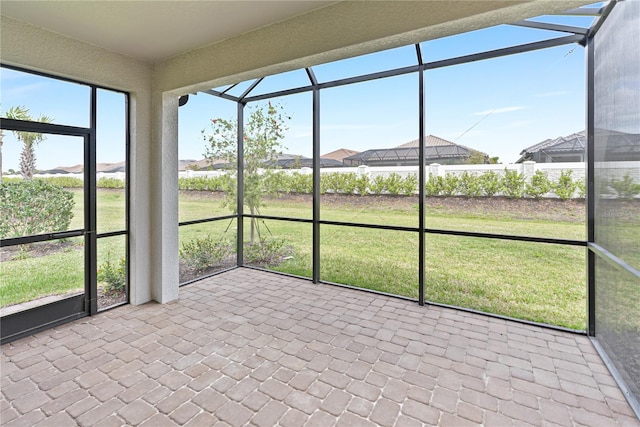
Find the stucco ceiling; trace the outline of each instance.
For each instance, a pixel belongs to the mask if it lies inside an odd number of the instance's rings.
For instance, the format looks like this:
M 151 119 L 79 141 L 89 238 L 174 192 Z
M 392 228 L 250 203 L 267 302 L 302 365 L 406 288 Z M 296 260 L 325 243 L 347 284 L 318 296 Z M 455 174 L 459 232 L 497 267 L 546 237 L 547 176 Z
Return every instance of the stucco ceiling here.
M 0 13 L 63 35 L 149 62 L 157 62 L 200 47 L 227 39 L 329 5 L 334 1 L 176 1 L 48 1 L 1 0 Z

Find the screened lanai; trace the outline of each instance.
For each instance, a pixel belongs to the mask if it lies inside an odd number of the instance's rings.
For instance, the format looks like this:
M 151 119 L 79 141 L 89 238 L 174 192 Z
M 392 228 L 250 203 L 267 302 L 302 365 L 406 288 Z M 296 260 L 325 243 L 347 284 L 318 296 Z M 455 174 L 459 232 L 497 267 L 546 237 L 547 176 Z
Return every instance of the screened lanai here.
M 206 94 L 225 101 L 212 101 L 214 122 L 226 114 L 236 122 L 251 126 L 256 105 L 277 105 L 289 114 L 304 115 L 309 137 L 305 140 L 312 152 L 313 172 L 300 170 L 293 179 L 307 178 L 307 186 L 294 189 L 275 186 L 281 194 L 297 194 L 297 199 L 283 202 L 269 197 L 259 209 L 253 205 L 253 180 L 262 174 L 268 187 L 269 174 L 292 176 L 279 170 L 246 172 L 242 183 L 243 156 L 252 156 L 253 138 L 240 128 L 237 138 L 237 202 L 238 223 L 222 215 L 220 227 L 215 217 L 181 222 L 181 240 L 193 239 L 189 226 L 228 243 L 230 221 L 243 239 L 232 237 L 238 265 L 307 278 L 317 283 L 347 286 L 413 300 L 419 304 L 448 306 L 526 322 L 541 323 L 564 330 L 584 331 L 593 337 L 596 302 L 591 275 L 594 250 L 589 250 L 593 196 L 582 195 L 568 200 L 586 219 L 564 229 L 518 227 L 534 218 L 523 215 L 514 224 L 513 210 L 530 209 L 522 205 L 501 206 L 506 222 L 500 225 L 484 222 L 492 213 L 474 213 L 482 222 L 458 224 L 451 210 L 443 223 L 434 211 L 441 207 L 429 188 L 435 163 L 454 163 L 456 155 L 468 159 L 474 150 L 483 155 L 479 163 L 486 163 L 488 156 L 481 152 L 494 150 L 490 126 L 486 137 L 462 140 L 475 142 L 472 150 L 464 146 L 428 147 L 425 141 L 438 115 L 438 99 L 431 94 L 433 85 L 448 87 L 462 86 L 457 103 L 473 102 L 474 88 L 469 89 L 445 73 L 487 73 L 492 60 L 504 68 L 504 74 L 517 74 L 517 58 L 538 55 L 538 69 L 531 72 L 574 72 L 585 88 L 578 93 L 591 103 L 594 82 L 580 73 L 585 63 L 591 68 L 594 35 L 609 12 L 610 4 L 515 23 L 514 28 L 527 29 L 521 36 L 528 43 L 509 41 L 495 49 L 448 58 L 435 41 L 412 45 L 373 55 L 252 80 L 198 93 L 199 109 L 208 104 Z M 364 151 L 344 160 L 344 166 L 422 165 L 426 167 L 399 171 L 416 180 L 415 190 L 404 195 L 418 209 L 405 217 L 390 213 L 398 202 L 372 197 L 377 194 L 373 183 L 352 192 L 359 202 L 344 201 L 346 191 L 330 184 L 331 174 L 320 162 L 319 152 L 332 150 L 330 120 L 326 120 L 325 102 L 331 109 L 340 89 L 350 98 L 349 108 L 362 111 L 362 116 L 379 109 L 380 115 L 357 122 L 373 127 L 390 112 L 386 105 L 411 104 L 414 118 L 409 135 L 424 135 L 415 148 L 376 149 L 362 150 L 375 139 L 359 128 L 364 144 L 353 148 Z M 282 260 L 270 262 L 255 256 L 254 228 L 260 230 L 259 237 L 266 245 L 283 245 Z M 485 304 L 493 279 L 501 284 L 502 296 L 494 296 L 511 308 L 504 309 Z M 614 174 L 639 179 L 637 158 L 629 157 Z M 398 67 L 369 74 L 356 74 L 384 58 Z M 519 312 L 513 309 L 524 298 L 526 306 L 542 308 L 546 299 L 556 301 L 554 308 Z M 583 113 L 591 108 L 584 104 L 577 121 L 565 114 L 575 127 L 596 126 Z M 464 41 L 506 31 L 502 26 L 460 36 Z M 578 50 L 584 53 L 578 67 L 555 63 Z M 520 287 L 508 296 L 510 283 L 524 281 L 526 274 L 537 278 L 531 288 Z M 486 119 L 499 110 L 487 111 L 462 134 L 483 128 Z M 335 172 L 334 181 L 351 173 L 352 180 L 364 179 L 361 170 Z M 468 197 L 463 200 L 485 210 L 487 197 Z M 180 207 L 182 216 L 190 214 L 191 204 L 186 193 Z M 516 88 L 524 83 L 517 80 L 513 88 L 508 83 L 506 92 L 529 94 Z M 480 298 L 456 298 L 457 293 L 480 293 Z M 342 194 L 343 210 L 350 212 L 347 219 L 335 205 Z M 208 271 L 226 271 L 229 263 L 221 262 Z M 488 270 L 490 278 L 467 272 L 471 270 Z M 568 261 L 556 270 L 552 263 L 559 258 Z M 547 60 L 542 54 L 556 49 L 559 53 Z M 515 266 L 518 272 L 500 267 L 501 262 Z M 637 291 L 630 290 L 629 301 L 637 301 Z M 589 163 L 579 162 L 570 167 L 589 168 Z M 548 120 L 565 112 L 548 111 Z M 541 283 L 551 283 L 551 291 L 546 294 Z M 499 173 L 509 169 L 501 165 L 490 172 Z M 499 98 L 504 90 L 489 87 Z M 455 251 L 463 252 L 466 259 L 457 259 Z M 299 153 L 300 144 L 286 147 Z M 586 171 L 585 185 L 594 172 Z M 395 86 L 400 95 L 389 95 Z M 455 147 L 456 153 L 440 152 Z M 598 132 L 593 128 L 592 138 L 597 139 Z M 360 96 L 357 87 L 369 94 Z M 574 294 L 564 300 L 562 293 Z M 581 314 L 571 319 L 571 311 Z M 400 79 L 413 79 L 408 85 Z M 328 81 L 326 76 L 342 78 Z M 556 317 L 547 311 L 563 314 Z M 446 257 L 457 266 L 447 264 Z
M 633 44 L 639 17 L 638 2 L 628 1 L 593 5 L 446 37 L 434 38 L 336 62 L 322 62 L 255 79 L 229 78 L 218 86 L 178 88 L 163 94 L 162 105 L 174 113 L 155 112 L 159 162 L 147 170 L 158 182 L 151 197 L 157 201 L 147 245 L 158 253 L 153 262 L 130 249 L 131 238 L 140 246 L 140 234 L 129 235 L 130 218 L 140 215 L 137 199 L 143 179 L 133 169 L 144 153 L 132 151 L 130 118 L 138 113 L 128 93 L 111 84 L 87 84 L 80 79 L 68 79 L 69 84 L 86 87 L 88 120 L 78 125 L 67 122 L 45 123 L 3 116 L 3 133 L 27 132 L 78 138 L 84 169 L 80 194 L 84 222 L 79 227 L 36 235 L 3 237 L 2 248 L 67 239 L 83 239 L 79 287 L 73 303 L 64 296 L 61 303 L 3 313 L 3 343 L 40 329 L 101 311 L 96 299 L 102 270 L 115 259 L 126 276 L 125 290 L 129 303 L 145 302 L 138 283 L 141 265 L 150 264 L 157 286 L 149 293 L 157 302 L 169 301 L 206 278 L 212 282 L 239 267 L 302 279 L 319 286 L 348 287 L 425 306 L 486 315 L 493 319 L 547 327 L 551 331 L 589 337 L 637 415 L 638 377 L 635 356 L 639 347 L 637 307 L 640 296 L 636 238 L 638 198 L 633 189 L 640 183 L 639 157 L 615 155 L 622 134 L 631 147 L 638 146 L 637 97 L 625 96 L 640 76 L 638 56 L 626 54 L 624 42 L 612 48 L 614 38 Z M 117 208 L 124 221 L 117 227 L 100 223 L 101 191 L 119 189 L 100 187 L 94 164 L 99 163 L 100 93 L 117 93 L 126 119 L 120 144 L 127 149 L 127 171 Z M 530 163 L 515 166 L 506 156 L 543 139 L 559 137 L 543 133 L 561 120 L 575 131 L 586 129 L 586 162 L 543 171 Z M 416 139 L 421 142 L 412 151 L 416 166 L 383 171 L 384 165 L 336 170 L 323 164 L 319 154 L 343 147 L 346 140 L 364 144 L 344 148 L 379 151 Z M 501 163 L 446 170 L 446 161 L 435 165 L 424 142 L 428 134 L 442 135 L 491 157 L 499 153 Z M 178 174 L 174 164 L 197 138 L 198 155 L 214 161 L 224 158 L 226 166 Z M 287 128 L 266 153 L 254 154 L 260 113 L 275 123 L 274 135 Z M 56 79 L 55 73 L 11 62 L 2 69 Z M 490 190 L 491 179 L 522 181 L 518 198 L 505 189 Z M 527 187 L 538 171 L 550 179 L 547 191 Z M 522 125 L 523 141 L 511 141 L 499 129 Z M 204 263 L 189 264 L 200 252 L 207 244 L 210 250 Z M 278 165 L 282 152 L 293 154 L 293 164 Z M 33 321 L 36 310 L 49 316 L 44 324 Z M 560 87 L 564 74 L 576 76 L 569 87 Z M 100 242 L 119 241 L 100 255 Z M 525 99 L 547 98 L 547 103 L 525 105 Z M 452 122 L 450 134 L 440 134 L 439 125 Z M 498 103 L 474 103 L 494 96 Z M 188 120 L 196 116 L 205 118 L 194 125 Z M 538 64 L 525 73 L 526 64 Z M 477 82 L 463 76 L 481 76 Z

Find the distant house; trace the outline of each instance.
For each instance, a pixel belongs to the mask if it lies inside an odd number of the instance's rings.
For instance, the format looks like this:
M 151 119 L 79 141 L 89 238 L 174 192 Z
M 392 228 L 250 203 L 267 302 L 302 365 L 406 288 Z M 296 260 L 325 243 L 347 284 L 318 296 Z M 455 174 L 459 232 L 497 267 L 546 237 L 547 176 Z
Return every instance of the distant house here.
M 342 148 L 320 156 L 322 159 L 335 160 L 342 164 L 343 159 L 347 157 L 355 155 L 359 153 L 358 151 Z
M 96 163 L 96 171 L 98 172 L 109 173 L 126 172 L 126 163 L 124 161 L 116 163 Z
M 415 166 L 419 164 L 419 140 L 414 140 L 394 148 L 386 149 L 372 149 L 344 158 L 343 163 L 347 166 L 357 166 L 361 165 L 376 166 Z M 482 163 L 488 163 L 488 155 L 475 150 L 432 135 L 425 136 L 425 160 L 426 164 L 436 163 L 443 164 L 462 164 L 469 163 L 470 158 L 479 153 L 482 157 Z
M 303 167 L 313 168 L 313 159 L 301 155 L 284 153 L 276 155 L 273 161 L 264 161 L 264 167 L 273 167 L 279 169 L 295 169 Z M 231 168 L 232 170 L 235 166 L 229 165 L 227 161 L 223 159 L 215 159 L 212 163 L 209 159 L 196 160 L 179 160 L 179 171 L 191 170 L 200 171 L 221 170 Z M 337 160 L 320 158 L 320 167 L 342 167 L 343 163 Z
M 72 166 L 60 166 L 49 170 L 45 170 L 39 171 L 39 173 L 50 174 L 79 174 L 83 173 L 84 169 L 84 165 L 79 164 Z
M 595 129 L 595 136 L 597 143 L 596 156 L 599 161 L 605 161 L 609 162 L 620 161 L 631 161 L 635 162 L 640 161 L 640 134 L 635 134 L 623 132 L 600 129 Z
M 276 156 L 276 159 L 272 163 L 276 168 L 285 169 L 297 169 L 302 167 L 313 168 L 313 159 L 301 155 L 289 154 L 281 154 Z M 334 159 L 321 157 L 320 160 L 320 167 L 341 167 L 343 166 L 342 162 Z
M 579 162 L 585 161 L 585 152 L 586 138 L 584 130 L 567 136 L 559 137 L 555 139 L 548 139 L 525 149 L 520 152 L 520 159 L 515 163 L 521 163 L 525 161 L 533 161 L 537 163 Z
M 84 164 L 78 164 L 73 166 L 60 166 L 49 170 L 45 170 L 39 171 L 39 173 L 52 174 L 80 174 L 84 172 Z M 109 173 L 126 172 L 126 163 L 124 161 L 116 163 L 96 163 L 96 172 Z
M 222 159 L 214 159 L 213 161 L 208 159 L 202 159 L 200 160 L 179 160 L 178 165 L 179 171 L 184 171 L 189 170 L 200 171 L 215 170 L 220 169 L 227 164 L 226 160 Z

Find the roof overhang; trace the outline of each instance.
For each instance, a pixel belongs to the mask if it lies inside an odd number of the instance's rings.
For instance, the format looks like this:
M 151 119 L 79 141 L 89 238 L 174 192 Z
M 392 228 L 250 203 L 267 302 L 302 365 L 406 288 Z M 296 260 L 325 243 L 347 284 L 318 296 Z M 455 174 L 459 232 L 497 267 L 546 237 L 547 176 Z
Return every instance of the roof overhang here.
M 283 34 L 287 43 L 278 44 L 278 49 L 298 48 L 302 41 L 316 52 L 324 52 L 417 31 L 415 42 L 507 22 L 511 22 L 544 13 L 553 13 L 578 6 L 589 2 L 576 0 L 461 0 L 453 2 L 430 0 L 404 2 L 392 1 L 268 1 L 97 1 L 37 0 L 33 1 L 3 0 L 1 14 L 65 36 L 126 55 L 150 63 L 157 63 L 214 44 L 227 42 L 250 33 L 269 33 L 269 26 Z M 454 23 L 465 19 L 463 27 Z M 388 40 L 385 44 L 398 44 Z

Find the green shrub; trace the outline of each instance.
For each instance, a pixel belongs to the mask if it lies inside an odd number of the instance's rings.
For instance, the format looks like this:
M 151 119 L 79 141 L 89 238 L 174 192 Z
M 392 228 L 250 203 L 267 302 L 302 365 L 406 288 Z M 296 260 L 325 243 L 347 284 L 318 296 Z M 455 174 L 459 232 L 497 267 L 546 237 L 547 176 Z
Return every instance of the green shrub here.
M 313 174 L 302 174 L 298 172 L 294 172 L 290 177 L 290 187 L 292 192 L 301 194 L 304 193 L 308 194 L 313 192 Z
M 584 178 L 576 182 L 577 187 L 578 191 L 578 197 L 583 198 L 587 197 L 586 196 L 586 182 Z
M 369 179 L 368 176 L 363 174 L 356 179 L 355 188 L 358 194 L 360 195 L 364 195 L 368 194 Z
M 553 190 L 560 199 L 565 200 L 570 199 L 574 194 L 578 185 L 573 181 L 572 176 L 572 170 L 563 170 L 557 182 L 552 185 Z
M 125 180 L 109 177 L 103 177 L 97 180 L 97 188 L 120 189 L 124 189 L 126 184 Z
M 548 177 L 547 173 L 537 169 L 531 179 L 531 182 L 526 184 L 525 193 L 529 196 L 538 199 L 551 190 L 551 183 Z
M 482 185 L 477 175 L 464 171 L 460 178 L 458 185 L 458 189 L 461 194 L 468 197 L 479 197 L 482 193 Z
M 323 194 L 327 193 L 328 190 L 333 186 L 332 181 L 332 174 L 330 173 L 321 173 L 320 176 L 320 193 Z
M 442 192 L 442 188 L 444 181 L 442 177 L 438 176 L 434 176 L 430 173 L 428 178 L 425 184 L 425 196 L 429 197 L 438 196 Z
M 82 179 L 74 177 L 69 177 L 61 176 L 59 177 L 35 178 L 33 179 L 44 181 L 52 185 L 58 186 L 64 188 L 84 188 L 84 183 Z
M 214 241 L 210 234 L 204 237 L 193 239 L 182 244 L 179 253 L 185 264 L 197 272 L 202 272 L 208 268 L 219 264 L 227 258 L 233 251 L 233 244 L 227 240 Z
M 524 196 L 526 180 L 523 174 L 517 171 L 513 170 L 509 170 L 505 168 L 505 172 L 503 180 L 503 191 L 505 196 L 511 198 L 521 198 Z
M 104 288 L 106 292 L 122 292 L 125 290 L 126 282 L 126 262 L 125 258 L 121 258 L 118 262 L 111 262 L 111 253 L 108 253 L 107 260 L 98 267 L 97 276 L 98 283 L 104 283 L 105 287 Z
M 441 192 L 443 196 L 448 197 L 455 195 L 458 191 L 458 187 L 460 179 L 457 175 L 448 173 L 442 180 Z
M 393 172 L 388 175 L 385 180 L 385 188 L 388 193 L 392 195 L 397 195 L 401 194 L 402 190 L 402 186 L 403 180 L 401 176 L 397 173 Z
M 406 177 L 405 177 L 401 184 L 401 190 L 400 194 L 405 195 L 414 195 L 418 188 L 418 177 L 414 174 L 410 174 Z
M 203 191 L 223 191 L 225 179 L 229 175 L 223 175 L 218 177 L 213 176 L 209 177 L 205 176 L 199 177 L 185 177 L 179 178 L 178 185 L 180 190 Z
M 484 195 L 488 197 L 491 197 L 499 193 L 503 190 L 503 181 L 500 175 L 493 171 L 489 171 L 481 175 L 478 179 Z
M 357 174 L 350 172 L 352 173 L 335 173 L 333 181 L 334 183 L 334 190 L 336 193 L 349 194 L 354 194 L 356 190 L 357 186 Z
M 3 182 L 0 187 L 0 238 L 25 236 L 50 232 L 67 231 L 73 216 L 73 208 L 75 204 L 72 193 L 60 187 L 39 179 L 37 180 L 22 180 L 18 182 Z
M 264 184 L 267 193 L 273 194 L 280 193 L 289 193 L 292 191 L 291 186 L 291 180 L 289 175 L 285 173 L 271 170 L 269 170 L 265 173 Z
M 282 262 L 283 258 L 291 254 L 291 248 L 286 245 L 285 239 L 265 238 L 252 244 L 245 244 L 244 253 L 245 261 L 249 264 L 257 264 L 265 266 L 274 266 L 279 264 Z
M 321 193 L 324 194 L 328 192 L 335 192 L 335 186 L 336 188 L 335 179 L 335 173 L 322 173 L 320 177 L 320 181 Z
M 612 179 L 608 185 L 610 187 L 616 192 L 619 198 L 628 199 L 633 199 L 636 195 L 640 194 L 640 184 L 634 182 L 628 173 L 620 180 Z
M 369 182 L 369 191 L 371 191 L 371 194 L 382 194 L 387 188 L 387 180 L 384 176 L 380 175 L 378 175 Z

